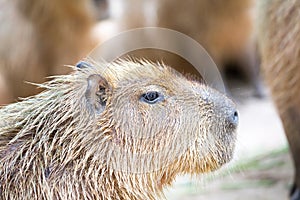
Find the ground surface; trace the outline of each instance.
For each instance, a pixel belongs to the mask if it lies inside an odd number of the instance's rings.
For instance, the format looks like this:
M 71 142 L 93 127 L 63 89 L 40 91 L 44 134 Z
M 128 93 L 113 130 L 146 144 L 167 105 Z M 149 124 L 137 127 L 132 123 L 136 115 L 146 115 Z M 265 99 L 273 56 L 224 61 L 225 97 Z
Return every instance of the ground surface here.
M 174 200 L 244 200 L 284 200 L 289 198 L 287 198 L 293 175 L 293 169 L 291 159 L 288 151 L 287 144 L 280 120 L 270 98 L 258 99 L 246 94 L 241 94 L 242 90 L 237 89 L 236 93 L 248 98 L 237 98 L 239 108 L 240 114 L 240 125 L 238 133 L 238 139 L 235 158 L 230 164 L 217 173 L 209 176 L 199 177 L 196 180 L 189 177 L 179 177 L 172 188 L 170 188 L 166 191 L 167 199 Z

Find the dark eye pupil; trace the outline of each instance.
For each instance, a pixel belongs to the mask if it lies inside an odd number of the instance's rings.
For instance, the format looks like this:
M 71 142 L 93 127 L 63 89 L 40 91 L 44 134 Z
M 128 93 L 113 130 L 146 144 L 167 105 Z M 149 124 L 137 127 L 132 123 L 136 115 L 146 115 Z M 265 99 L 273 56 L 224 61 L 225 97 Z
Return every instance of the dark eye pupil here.
M 153 91 L 154 92 L 150 91 L 152 92 L 148 92 L 144 94 L 143 95 L 142 93 L 141 100 L 147 103 L 153 104 L 154 103 L 158 102 L 158 101 L 163 99 L 163 97 L 159 92 Z
M 144 97 L 146 100 L 151 101 L 152 101 L 159 97 L 159 94 L 156 92 L 149 92 L 145 94 Z

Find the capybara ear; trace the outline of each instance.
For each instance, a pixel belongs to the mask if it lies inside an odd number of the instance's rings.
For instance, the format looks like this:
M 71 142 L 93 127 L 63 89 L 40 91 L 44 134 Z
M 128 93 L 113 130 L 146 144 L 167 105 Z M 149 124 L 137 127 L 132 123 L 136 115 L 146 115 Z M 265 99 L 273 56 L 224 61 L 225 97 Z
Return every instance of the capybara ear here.
M 106 106 L 107 96 L 107 94 L 111 87 L 110 86 L 105 78 L 98 74 L 92 74 L 94 75 L 90 75 L 87 80 L 87 88 L 85 94 L 85 96 L 90 107 L 98 114 L 102 113 Z

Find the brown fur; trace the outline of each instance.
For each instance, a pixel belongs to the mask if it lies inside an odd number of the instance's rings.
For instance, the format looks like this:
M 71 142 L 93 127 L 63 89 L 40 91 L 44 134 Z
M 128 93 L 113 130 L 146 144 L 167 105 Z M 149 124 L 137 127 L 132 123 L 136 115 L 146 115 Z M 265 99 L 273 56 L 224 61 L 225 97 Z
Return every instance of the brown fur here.
M 245 51 L 245 48 L 249 40 L 251 33 L 251 27 L 252 25 L 250 11 L 252 0 L 238 1 L 240 0 L 229 0 L 225 2 L 216 0 L 184 1 L 163 0 L 159 5 L 158 12 L 158 25 L 161 27 L 165 27 L 177 30 L 190 36 L 204 46 L 218 64 L 224 63 L 228 59 L 238 56 Z
M 282 0 L 266 0 L 259 2 L 257 19 L 258 27 L 259 42 L 262 59 L 262 66 L 265 78 L 271 90 L 273 98 L 276 104 L 283 123 L 286 135 L 288 139 L 295 164 L 296 171 L 295 178 L 295 182 L 298 187 L 298 192 L 300 192 L 300 111 L 300 24 L 298 19 L 300 18 L 300 6 L 299 1 L 293 0 L 288 1 Z M 300 199 L 300 193 L 298 195 L 298 199 Z
M 0 33 L 0 40 L 1 44 L 0 51 L 0 72 L 3 77 L 0 87 L 0 93 L 9 93 L 0 97 L 0 105 L 6 103 L 11 102 L 19 97 L 24 97 L 37 93 L 36 87 L 29 84 L 24 84 L 25 81 L 37 83 L 41 83 L 45 81 L 45 77 L 52 75 L 65 73 L 69 71 L 68 67 L 63 67 L 64 64 L 74 64 L 89 52 L 94 44 L 90 35 L 90 31 L 92 27 L 94 18 L 91 0 L 81 0 L 77 1 L 43 0 L 0 0 L 0 18 L 1 22 Z
M 58 77 L 43 86 L 46 91 L 20 102 L 9 105 L 0 109 L 0 195 L 1 199 L 151 199 L 163 197 L 162 188 L 171 183 L 178 174 L 197 174 L 216 170 L 231 159 L 235 142 L 237 121 L 231 121 L 236 108 L 232 101 L 211 88 L 189 80 L 168 67 L 146 62 L 119 61 L 111 64 L 102 63 L 91 63 L 90 67 L 76 70 L 71 74 Z M 149 104 L 141 100 L 141 95 L 150 91 L 156 91 L 163 95 L 165 99 L 153 104 Z M 121 150 L 118 154 L 117 148 Z
M 230 0 L 226 1 L 214 0 L 188 0 L 184 1 L 178 0 L 161 0 L 153 1 L 145 0 L 141 1 L 135 0 L 131 0 L 130 3 L 123 3 L 124 9 L 122 17 L 118 19 L 121 29 L 133 28 L 147 26 L 154 26 L 167 28 L 175 30 L 185 34 L 196 40 L 199 43 L 207 50 L 221 71 L 222 75 L 225 73 L 227 64 L 236 64 L 235 67 L 255 88 L 258 95 L 262 95 L 259 80 L 259 71 L 257 62 L 255 44 L 252 26 L 253 17 L 251 13 L 253 6 L 253 0 Z M 141 51 L 136 51 L 130 54 L 136 57 L 145 57 L 152 60 L 161 60 L 166 64 L 171 66 L 180 72 L 184 72 L 199 75 L 197 71 L 185 60 L 176 55 L 160 51 L 155 51 L 145 50 Z M 152 16 L 145 12 L 149 6 L 156 14 Z M 184 48 L 178 44 L 174 44 L 179 49 Z M 149 38 L 153 40 L 157 40 L 157 38 Z

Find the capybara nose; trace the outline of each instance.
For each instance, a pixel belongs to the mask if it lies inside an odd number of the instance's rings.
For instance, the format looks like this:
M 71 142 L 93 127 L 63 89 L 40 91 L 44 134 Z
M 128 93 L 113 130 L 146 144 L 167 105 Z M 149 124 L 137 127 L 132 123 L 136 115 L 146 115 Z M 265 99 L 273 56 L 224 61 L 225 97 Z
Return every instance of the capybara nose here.
M 228 128 L 233 129 L 231 130 L 236 129 L 239 123 L 239 114 L 237 110 L 237 108 L 234 102 L 223 94 L 211 89 L 207 89 L 207 90 L 201 93 L 205 100 L 206 98 L 207 102 L 213 102 L 214 106 L 215 112 L 218 113 L 217 117 L 220 123 L 221 123 Z
M 224 106 L 223 108 L 225 112 L 223 112 L 223 118 L 225 121 L 226 127 L 232 130 L 234 130 L 238 127 L 239 121 L 239 115 L 237 109 L 233 106 L 229 104 L 229 105 L 227 104 L 226 106 L 222 105 Z
M 228 122 L 232 128 L 236 128 L 238 126 L 239 120 L 239 116 L 238 111 L 234 109 L 228 117 Z

